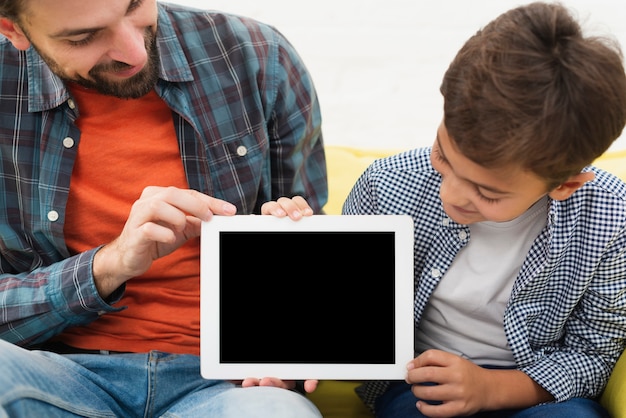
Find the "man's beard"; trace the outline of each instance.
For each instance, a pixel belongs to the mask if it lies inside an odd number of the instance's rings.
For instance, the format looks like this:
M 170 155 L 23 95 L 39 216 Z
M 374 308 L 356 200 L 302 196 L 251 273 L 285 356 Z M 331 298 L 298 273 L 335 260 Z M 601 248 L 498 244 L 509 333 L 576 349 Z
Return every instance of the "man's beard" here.
M 148 56 L 148 60 L 146 66 L 138 73 L 127 79 L 119 81 L 112 81 L 104 76 L 104 75 L 113 71 L 122 71 L 132 67 L 125 63 L 117 61 L 106 64 L 99 64 L 93 67 L 88 73 L 89 79 L 84 78 L 79 75 L 72 77 L 63 72 L 60 66 L 50 57 L 43 54 L 35 48 L 46 63 L 55 74 L 65 81 L 70 81 L 103 94 L 125 99 L 132 99 L 141 97 L 150 92 L 155 86 L 159 76 L 160 61 L 156 43 L 156 37 L 151 28 L 147 28 L 144 35 L 146 49 Z

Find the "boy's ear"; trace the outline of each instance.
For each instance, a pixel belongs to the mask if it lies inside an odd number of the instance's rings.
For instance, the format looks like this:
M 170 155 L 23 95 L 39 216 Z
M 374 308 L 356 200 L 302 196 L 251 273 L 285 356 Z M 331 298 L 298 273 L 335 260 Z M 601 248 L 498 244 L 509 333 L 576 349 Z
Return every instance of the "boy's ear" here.
M 27 50 L 30 46 L 30 42 L 20 27 L 13 21 L 4 17 L 0 17 L 0 33 L 6 37 L 13 45 L 13 46 L 19 50 Z
M 582 172 L 573 176 L 572 176 L 560 185 L 547 194 L 553 199 L 556 200 L 564 200 L 568 198 L 577 190 L 581 187 L 587 182 L 591 181 L 595 178 L 595 174 L 592 172 Z

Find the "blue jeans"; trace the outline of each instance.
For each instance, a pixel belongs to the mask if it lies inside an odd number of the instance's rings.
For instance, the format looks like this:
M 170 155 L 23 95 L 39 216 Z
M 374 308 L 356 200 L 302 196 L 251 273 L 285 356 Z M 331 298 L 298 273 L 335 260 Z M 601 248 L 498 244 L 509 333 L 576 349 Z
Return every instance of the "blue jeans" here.
M 291 418 L 296 417 L 321 418 L 321 414 L 307 398 L 293 391 L 269 387 L 242 388 L 221 380 L 207 380 L 200 377 L 199 356 L 170 354 L 157 351 L 139 354 L 69 354 L 61 355 L 44 351 L 29 351 L 0 340 L 0 417 L 79 417 L 106 418 L 159 417 L 176 418 L 201 417 L 240 418 L 244 417 Z
M 476 418 L 609 418 L 608 414 L 598 402 L 584 398 L 574 398 L 564 402 L 544 404 L 525 409 L 483 412 L 470 416 Z M 428 418 L 420 413 L 416 406 L 417 399 L 411 391 L 411 385 L 404 382 L 396 382 L 383 395 L 378 398 L 376 405 L 377 418 Z

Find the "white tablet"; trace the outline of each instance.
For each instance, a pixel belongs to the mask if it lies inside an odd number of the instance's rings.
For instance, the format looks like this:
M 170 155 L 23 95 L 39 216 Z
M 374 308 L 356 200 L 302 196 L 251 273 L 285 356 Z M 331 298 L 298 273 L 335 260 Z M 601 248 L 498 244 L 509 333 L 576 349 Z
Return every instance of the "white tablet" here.
M 413 222 L 409 216 L 395 215 L 355 216 L 317 215 L 297 220 L 260 215 L 240 215 L 231 217 L 216 216 L 201 226 L 201 375 L 208 379 L 241 379 L 249 377 L 277 377 L 283 379 L 324 379 L 347 380 L 376 379 L 404 379 L 408 362 L 413 358 L 414 336 Z

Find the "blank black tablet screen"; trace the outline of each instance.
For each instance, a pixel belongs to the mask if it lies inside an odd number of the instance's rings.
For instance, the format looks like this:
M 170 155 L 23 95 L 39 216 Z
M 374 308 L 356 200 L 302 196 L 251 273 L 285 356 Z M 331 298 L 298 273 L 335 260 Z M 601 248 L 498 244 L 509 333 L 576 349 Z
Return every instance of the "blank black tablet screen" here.
M 292 363 L 382 364 L 394 362 L 395 245 L 394 232 L 220 232 L 220 361 L 224 363 Z

